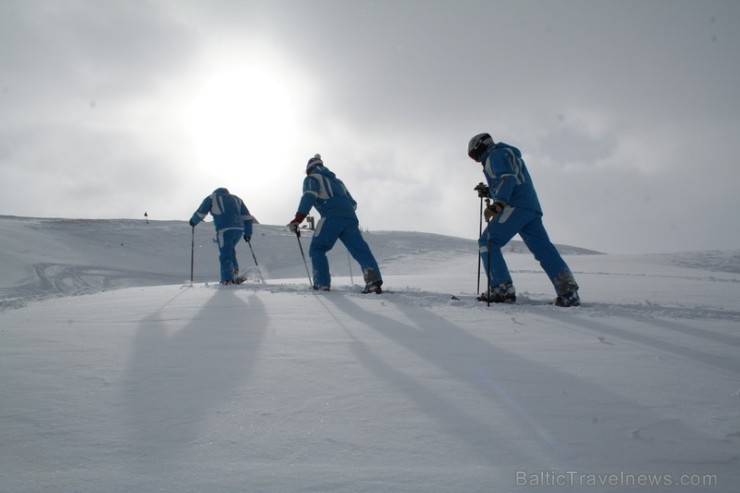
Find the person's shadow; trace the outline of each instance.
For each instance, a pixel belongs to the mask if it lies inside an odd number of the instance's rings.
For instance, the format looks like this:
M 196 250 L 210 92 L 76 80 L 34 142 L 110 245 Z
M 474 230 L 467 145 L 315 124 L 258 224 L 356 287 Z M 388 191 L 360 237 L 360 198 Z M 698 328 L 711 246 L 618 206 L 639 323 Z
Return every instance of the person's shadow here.
M 217 290 L 186 326 L 180 329 L 168 327 L 168 320 L 178 320 L 173 311 L 185 309 L 182 305 L 168 308 L 173 299 L 141 321 L 133 345 L 125 388 L 124 403 L 132 448 L 138 461 L 155 460 L 159 462 L 173 458 L 182 451 L 198 445 L 206 420 L 234 399 L 233 393 L 241 386 L 254 366 L 267 325 L 265 309 L 258 297 L 253 295 L 246 302 L 231 290 Z
M 650 463 L 693 463 L 726 476 L 726 467 L 738 460 L 737 446 L 729 436 L 720 443 L 710 433 L 627 394 L 620 394 L 578 373 L 563 371 L 507 349 L 470 332 L 427 309 L 402 303 L 393 304 L 405 317 L 397 318 L 367 309 L 349 297 L 332 295 L 325 306 L 348 335 L 357 360 L 371 372 L 416 403 L 418 411 L 428 416 L 437 424 L 432 430 L 456 438 L 456 442 L 463 444 L 484 463 L 509 471 L 522 469 L 523 465 L 542 464 L 545 469 L 572 467 L 587 469 L 609 464 L 638 471 Z M 363 331 L 345 327 L 337 313 L 362 322 L 365 326 L 416 357 L 438 372 L 440 380 L 447 378 L 467 387 L 471 391 L 456 395 L 459 401 L 430 386 L 430 380 L 418 379 L 387 356 L 373 351 L 373 345 L 363 342 Z M 585 326 L 615 336 L 625 331 L 608 328 L 603 324 L 553 310 L 541 311 L 574 326 Z M 716 366 L 724 370 L 733 369 L 726 359 L 720 359 Z M 599 361 L 583 360 L 585 366 L 598 365 Z M 490 408 L 488 415 L 479 415 L 476 410 Z M 460 404 L 467 401 L 479 403 L 471 408 Z

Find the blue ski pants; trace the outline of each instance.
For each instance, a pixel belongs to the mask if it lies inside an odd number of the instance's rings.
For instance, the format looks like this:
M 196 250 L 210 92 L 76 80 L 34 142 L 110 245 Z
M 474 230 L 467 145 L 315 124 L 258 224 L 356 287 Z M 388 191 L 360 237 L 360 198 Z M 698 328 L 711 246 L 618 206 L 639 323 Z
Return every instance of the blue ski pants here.
M 238 273 L 239 268 L 236 253 L 236 245 L 243 236 L 244 230 L 235 228 L 217 231 L 217 239 L 219 250 L 220 274 L 221 282 L 228 281 L 234 281 L 235 274 Z
M 503 283 L 511 283 L 512 280 L 501 250 L 515 235 L 519 234 L 521 238 L 545 271 L 558 292 L 556 278 L 563 273 L 571 273 L 569 268 L 549 238 L 542 221 L 542 214 L 536 211 L 508 206 L 489 222 L 478 241 L 481 259 L 484 270 L 488 270 L 488 277 L 491 288 Z
M 317 224 L 309 250 L 313 271 L 313 281 L 315 286 L 330 286 L 331 278 L 328 260 L 326 255 L 333 247 L 337 240 L 341 240 L 351 255 L 361 267 L 365 281 L 381 279 L 380 272 L 377 262 L 359 229 L 359 222 L 355 219 L 330 217 L 332 218 L 322 218 Z

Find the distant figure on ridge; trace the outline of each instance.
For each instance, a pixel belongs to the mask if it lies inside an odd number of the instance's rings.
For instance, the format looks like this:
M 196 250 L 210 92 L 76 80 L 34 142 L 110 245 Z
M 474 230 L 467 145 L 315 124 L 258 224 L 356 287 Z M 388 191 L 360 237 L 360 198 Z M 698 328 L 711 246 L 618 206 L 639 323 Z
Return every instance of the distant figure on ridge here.
M 314 206 L 322 218 L 317 223 L 309 250 L 313 271 L 313 289 L 318 290 L 329 291 L 331 283 L 330 271 L 326 253 L 331 250 L 338 239 L 345 245 L 351 255 L 360 265 L 364 276 L 365 286 L 363 293 L 382 293 L 382 278 L 377 262 L 359 230 L 359 222 L 355 212 L 357 204 L 342 181 L 336 178 L 335 174 L 325 167 L 320 155 L 317 154 L 308 160 L 305 171 L 307 175 L 303 182 L 303 193 L 295 218 L 287 225 L 293 233 L 297 233 L 300 224 Z
M 520 150 L 503 142 L 495 143 L 489 133 L 481 133 L 471 139 L 468 146 L 468 154 L 471 159 L 482 164 L 484 174 L 488 184 L 475 187 L 480 197 L 494 200 L 485 210 L 485 217 L 488 224 L 479 239 L 480 257 L 487 271 L 489 284 L 487 292 L 480 295 L 479 300 L 497 303 L 513 303 L 516 299 L 513 283 L 501 249 L 518 233 L 552 281 L 557 295 L 555 302 L 557 306 L 567 307 L 580 305 L 578 286 L 569 268 L 549 238 L 542 221 L 543 214 L 537 195 Z
M 189 223 L 193 228 L 207 216 L 208 212 L 213 216 L 219 250 L 220 272 L 220 282 L 224 285 L 233 284 L 238 277 L 239 269 L 235 247 L 239 240 L 243 237 L 246 242 L 250 242 L 253 228 L 253 219 L 241 198 L 232 194 L 225 188 L 217 188 L 212 194 L 206 197 L 190 219 Z

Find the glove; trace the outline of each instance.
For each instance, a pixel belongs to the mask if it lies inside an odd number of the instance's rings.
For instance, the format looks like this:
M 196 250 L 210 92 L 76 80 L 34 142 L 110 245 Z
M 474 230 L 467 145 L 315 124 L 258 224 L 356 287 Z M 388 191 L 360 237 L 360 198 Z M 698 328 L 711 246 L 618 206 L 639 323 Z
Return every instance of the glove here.
M 291 232 L 296 233 L 300 224 L 306 216 L 304 214 L 296 213 L 295 218 L 287 225 Z
M 484 211 L 484 217 L 486 222 L 489 222 L 497 216 L 506 207 L 506 203 L 500 200 L 495 200 L 494 202 L 486 207 Z
M 191 219 L 189 220 L 189 224 L 191 227 L 195 227 L 196 225 L 196 223 Z
M 478 192 L 478 197 L 483 198 L 487 198 L 490 196 L 489 193 L 489 188 L 485 184 L 481 182 L 475 188 L 474 186 L 474 190 Z
M 250 236 L 245 234 L 243 237 L 245 242 L 250 243 L 251 239 L 251 237 Z

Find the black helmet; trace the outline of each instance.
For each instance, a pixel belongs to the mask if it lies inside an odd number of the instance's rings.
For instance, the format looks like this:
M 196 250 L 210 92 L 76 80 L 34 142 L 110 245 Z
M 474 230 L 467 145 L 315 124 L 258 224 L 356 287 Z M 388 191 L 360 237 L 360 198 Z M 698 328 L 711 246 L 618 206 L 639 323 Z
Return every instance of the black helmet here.
M 486 133 L 480 133 L 472 138 L 469 142 L 468 147 L 468 154 L 470 158 L 478 162 L 481 162 L 481 157 L 486 150 L 493 144 L 493 140 L 490 134 Z

